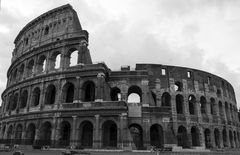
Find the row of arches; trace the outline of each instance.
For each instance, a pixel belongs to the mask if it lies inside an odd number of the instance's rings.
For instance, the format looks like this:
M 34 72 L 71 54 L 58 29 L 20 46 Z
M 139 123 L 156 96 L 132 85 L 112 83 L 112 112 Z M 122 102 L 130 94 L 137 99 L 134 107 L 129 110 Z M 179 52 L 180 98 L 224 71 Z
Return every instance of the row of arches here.
M 203 96 L 201 96 L 200 99 L 200 110 L 203 115 L 205 114 L 217 115 L 219 108 L 219 113 L 221 113 L 225 112 L 228 119 L 229 121 L 230 117 L 232 120 L 238 120 L 236 116 L 237 114 L 236 107 L 231 104 L 226 103 L 228 102 L 225 102 L 225 108 L 224 108 L 222 103 L 220 100 L 217 104 L 214 98 L 210 98 L 209 109 L 208 108 L 207 103 L 208 105 L 206 98 Z M 178 114 L 182 114 L 185 112 L 184 109 L 187 109 L 189 110 L 189 114 L 192 115 L 196 115 L 197 113 L 198 108 L 197 107 L 196 97 L 193 95 L 189 95 L 187 101 L 187 105 L 184 98 L 183 95 L 179 94 L 177 94 L 176 97 L 176 110 Z M 228 105 L 231 107 L 229 108 L 228 109 Z M 189 107 L 187 108 L 186 106 L 187 106 Z
M 230 147 L 234 148 L 235 147 L 239 147 L 240 137 L 240 133 L 235 131 L 229 130 L 227 134 L 227 130 L 225 128 L 221 131 L 217 128 L 215 128 L 212 132 L 209 128 L 205 128 L 203 132 L 204 136 L 204 144 L 206 148 L 211 148 L 215 147 L 219 148 L 224 147 Z M 183 126 L 179 126 L 177 136 L 178 146 L 182 146 L 184 148 L 188 148 L 192 146 L 199 146 L 201 145 L 200 140 L 200 133 L 199 129 L 195 126 L 192 126 L 190 136 L 188 136 L 188 134 L 187 129 Z
M 78 50 L 75 48 L 71 48 L 65 53 L 58 51 L 56 51 L 50 54 L 50 56 L 47 56 L 47 54 L 43 54 L 36 57 L 38 58 L 32 58 L 26 61 L 26 63 L 23 63 L 18 66 L 20 67 L 15 67 L 11 74 L 10 79 L 11 82 L 15 82 L 23 79 L 23 77 L 29 77 L 33 75 L 40 74 L 46 71 L 56 70 L 60 68 L 62 66 L 65 65 L 65 67 L 74 66 L 78 64 Z

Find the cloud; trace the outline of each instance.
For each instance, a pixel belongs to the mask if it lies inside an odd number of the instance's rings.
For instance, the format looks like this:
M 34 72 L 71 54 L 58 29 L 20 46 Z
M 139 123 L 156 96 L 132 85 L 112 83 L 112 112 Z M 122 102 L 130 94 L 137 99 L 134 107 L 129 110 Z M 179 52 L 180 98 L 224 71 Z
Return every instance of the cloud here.
M 14 47 L 13 41 L 18 33 L 27 23 L 41 14 L 51 9 L 67 3 L 70 3 L 77 12 L 83 28 L 89 31 L 90 37 L 89 46 L 93 61 L 104 61 L 113 70 L 119 70 L 121 65 L 130 65 L 134 67 L 136 63 L 153 63 L 183 66 L 208 71 L 223 77 L 229 81 L 235 88 L 237 99 L 240 103 L 240 66 L 238 58 L 240 57 L 239 51 L 240 29 L 240 1 L 230 0 L 164 0 L 153 0 L 149 1 L 129 0 L 125 1 L 109 0 L 103 0 L 99 1 L 93 0 L 69 0 L 51 1 L 43 0 L 32 3 L 32 0 L 24 0 L 20 2 L 17 0 L 8 1 L 2 0 L 2 9 L 0 12 L 0 31 L 1 35 L 0 42 L 0 52 L 1 72 L 5 73 L 0 75 L 0 93 L 4 88 L 3 84 L 6 80 L 6 75 L 7 69 L 10 65 L 11 53 Z

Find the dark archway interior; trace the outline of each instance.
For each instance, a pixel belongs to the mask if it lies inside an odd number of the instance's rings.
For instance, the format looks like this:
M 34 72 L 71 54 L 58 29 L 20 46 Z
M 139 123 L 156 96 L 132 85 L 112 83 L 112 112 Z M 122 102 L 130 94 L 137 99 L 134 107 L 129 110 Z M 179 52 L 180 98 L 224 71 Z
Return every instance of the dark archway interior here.
M 25 108 L 27 104 L 28 95 L 28 91 L 26 90 L 22 92 L 24 93 L 21 94 L 20 103 L 20 108 Z
M 183 114 L 183 96 L 178 94 L 176 97 L 176 103 L 177 113 L 179 114 Z
M 84 94 L 85 92 L 84 96 L 84 100 L 85 102 L 94 101 L 95 99 L 95 84 L 93 82 L 89 81 L 85 83 L 83 88 L 84 90 Z
M 51 105 L 54 104 L 55 101 L 56 89 L 54 85 L 49 85 L 47 88 L 45 102 L 45 104 Z
M 162 104 L 162 106 L 171 106 L 171 97 L 169 93 L 165 92 L 165 94 L 164 92 L 161 98 Z
M 211 140 L 211 133 L 209 129 L 205 129 L 204 133 L 205 139 L 205 144 L 206 148 L 211 148 L 212 147 Z
M 143 131 L 140 125 L 136 124 L 133 124 L 129 126 L 130 131 L 133 141 L 134 145 L 135 143 L 136 149 L 140 150 L 143 149 Z
M 195 107 L 194 106 L 196 102 L 196 98 L 192 95 L 190 95 L 188 99 L 189 107 L 189 111 L 190 115 L 194 115 L 195 113 Z
M 36 128 L 34 124 L 30 124 L 27 129 L 26 138 L 27 136 L 26 143 L 26 144 L 30 145 L 34 143 L 35 136 L 35 132 Z
M 93 144 L 93 126 L 91 122 L 85 121 L 87 122 L 84 122 L 82 123 L 80 128 L 81 130 L 81 146 L 85 147 L 89 148 L 87 147 L 91 148 Z
M 65 121 L 61 123 L 61 136 L 59 141 L 61 146 L 69 146 L 70 142 L 71 125 L 67 122 Z
M 40 130 L 40 144 L 43 145 L 50 145 L 51 143 L 52 126 L 51 125 L 49 122 L 45 122 L 42 126 Z
M 150 129 L 150 142 L 151 146 L 155 146 L 159 148 L 159 147 L 163 147 L 164 142 L 163 131 L 162 127 L 160 125 L 156 124 L 154 125 L 152 125 Z
M 197 128 L 196 127 L 192 127 L 191 130 L 192 142 L 192 146 L 200 146 L 199 136 L 199 132 Z
M 15 143 L 17 144 L 21 144 L 22 134 L 23 130 L 22 125 L 18 125 L 16 129 L 15 138 Z
M 38 87 L 34 89 L 33 94 L 33 100 L 32 98 L 33 101 L 32 103 L 34 107 L 35 106 L 39 105 L 40 97 L 40 87 L 39 89 Z
M 65 102 L 68 103 L 72 103 L 74 99 L 74 85 L 72 83 L 68 83 L 66 87 L 67 87 L 66 90 L 66 98 Z
M 117 147 L 117 125 L 112 121 L 106 121 L 103 125 L 102 130 L 103 128 L 103 146 L 106 147 Z
M 188 148 L 188 142 L 187 131 L 185 127 L 181 126 L 178 128 L 178 133 L 177 138 L 178 142 L 178 146 L 182 146 L 184 148 Z
M 114 101 L 118 101 L 122 99 L 120 98 L 119 98 L 121 94 L 121 92 L 119 88 L 115 87 L 113 88 L 111 88 L 110 97 L 111 95 L 111 100 Z
M 214 132 L 215 145 L 219 148 L 221 147 L 220 144 L 220 133 L 218 129 L 215 129 Z

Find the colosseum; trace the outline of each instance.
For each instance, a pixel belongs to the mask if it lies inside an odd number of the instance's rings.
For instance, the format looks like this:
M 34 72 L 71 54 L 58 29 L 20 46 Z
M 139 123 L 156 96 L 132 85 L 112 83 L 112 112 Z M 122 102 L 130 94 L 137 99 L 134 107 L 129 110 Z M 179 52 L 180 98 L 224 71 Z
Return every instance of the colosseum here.
M 127 149 L 140 150 L 149 149 L 153 146 L 160 147 L 169 147 L 181 149 L 189 148 L 193 149 L 240 148 L 240 130 L 239 115 L 234 90 L 231 84 L 222 78 L 207 72 L 190 68 L 157 64 L 136 64 L 135 69 L 131 69 L 127 66 L 123 66 L 117 71 L 113 71 L 103 62 L 93 63 L 88 47 L 88 32 L 83 30 L 77 15 L 71 5 L 67 4 L 44 13 L 27 24 L 19 33 L 14 41 L 15 47 L 12 54 L 12 61 L 7 73 L 8 80 L 6 88 L 2 94 L 2 103 L 0 119 L 0 143 L 5 144 L 33 145 L 33 147 L 43 146 L 58 147 L 74 146 L 80 148 L 105 149 Z

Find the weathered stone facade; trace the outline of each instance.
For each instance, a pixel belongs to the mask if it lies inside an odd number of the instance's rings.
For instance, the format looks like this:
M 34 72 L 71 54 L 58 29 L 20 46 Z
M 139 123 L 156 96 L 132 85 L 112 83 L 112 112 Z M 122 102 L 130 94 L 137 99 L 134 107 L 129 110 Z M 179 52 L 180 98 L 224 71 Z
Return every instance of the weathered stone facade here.
M 7 74 L 8 80 L 7 87 L 2 95 L 3 102 L 1 111 L 0 128 L 0 138 L 2 143 L 13 143 L 29 145 L 49 145 L 53 147 L 61 147 L 71 145 L 86 148 L 116 148 L 149 149 L 151 145 L 159 146 L 181 146 L 185 148 L 204 147 L 209 148 L 240 147 L 239 119 L 234 90 L 230 83 L 219 77 L 209 73 L 195 69 L 157 64 L 137 64 L 135 70 L 131 70 L 128 66 L 122 67 L 120 71 L 112 71 L 103 63 L 93 63 L 88 48 L 88 32 L 82 29 L 76 13 L 70 5 L 65 5 L 43 14 L 26 25 L 20 32 L 14 41 L 15 45 L 12 58 L 12 63 Z M 132 104 L 127 98 L 132 94 L 138 95 L 140 101 Z M 77 65 L 71 65 L 72 53 L 77 50 Z M 57 56 L 61 60 L 57 67 Z

